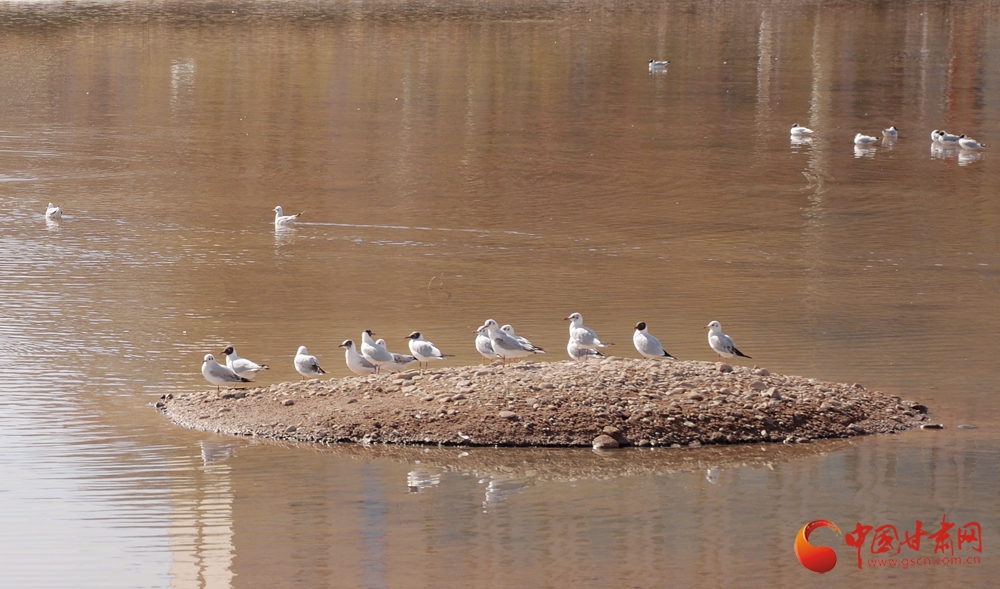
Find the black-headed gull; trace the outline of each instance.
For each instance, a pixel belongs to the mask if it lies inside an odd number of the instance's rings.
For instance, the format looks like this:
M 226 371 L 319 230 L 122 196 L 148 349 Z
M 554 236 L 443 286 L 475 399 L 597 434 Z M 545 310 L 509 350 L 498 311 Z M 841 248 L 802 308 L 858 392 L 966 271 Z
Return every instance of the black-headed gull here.
M 717 321 L 711 321 L 704 329 L 709 329 L 708 340 L 711 348 L 721 357 L 729 358 L 737 356 L 752 359 L 752 358 L 744 354 L 737 349 L 732 339 L 721 331 L 721 324 Z
M 932 141 L 936 143 L 940 142 L 940 135 L 941 131 L 936 129 L 932 131 L 931 136 Z
M 353 340 L 348 339 L 338 346 L 346 348 L 345 353 L 346 364 L 351 371 L 359 375 L 367 375 L 375 373 L 375 366 L 366 360 L 358 351 Z
M 871 145 L 877 141 L 877 137 L 868 136 L 861 133 L 857 133 L 854 139 L 854 144 L 864 146 Z
M 321 375 L 326 373 L 320 366 L 316 357 L 308 354 L 306 346 L 300 346 L 294 359 L 294 365 L 296 370 L 303 378 Z
M 813 134 L 813 130 L 800 125 L 796 123 L 791 126 L 790 131 L 790 135 L 797 136 Z
M 46 219 L 61 219 L 62 215 L 62 211 L 61 207 L 57 207 L 52 203 L 48 203 L 45 214 Z
M 634 328 L 633 339 L 634 346 L 642 356 L 649 359 L 662 358 L 675 358 L 664 350 L 658 339 L 648 333 L 646 322 L 638 322 Z
M 985 144 L 981 144 L 975 140 L 969 137 L 963 135 L 959 138 L 958 142 L 961 147 L 965 149 L 972 150 L 978 150 L 989 146 Z
M 533 353 L 529 348 L 500 329 L 496 321 L 492 319 L 488 319 L 483 326 L 487 329 L 492 346 L 495 354 L 502 359 L 503 366 L 505 366 L 513 360 L 519 358 L 525 357 Z
M 499 328 L 505 333 L 519 342 L 523 346 L 533 353 L 540 354 L 546 353 L 544 349 L 533 345 L 530 341 L 523 337 L 516 335 L 512 326 L 507 324 Z
M 938 137 L 938 141 L 941 145 L 948 146 L 958 146 L 960 140 L 966 136 L 964 135 L 954 135 L 942 130 L 943 131 L 939 131 Z
M 598 359 L 606 357 L 599 350 L 579 348 L 574 340 L 572 338 L 568 341 L 567 348 L 567 353 L 572 360 L 579 361 L 584 361 L 588 359 Z
M 299 213 L 294 215 L 284 215 L 283 210 L 281 206 L 276 206 L 273 210 L 275 213 L 274 226 L 277 228 L 282 227 L 286 227 L 295 223 L 296 219 L 303 213 Z
M 886 129 L 883 129 L 882 132 L 883 136 L 891 140 L 896 140 L 898 137 L 898 132 L 897 128 L 893 125 Z
M 670 61 L 664 60 L 658 60 L 650 59 L 648 63 L 648 68 L 650 72 L 659 71 L 665 70 L 670 63 Z
M 426 340 L 419 331 L 414 331 L 405 338 L 409 340 L 408 345 L 410 351 L 422 365 L 429 365 L 429 360 L 443 360 L 446 356 L 431 342 Z
M 476 348 L 485 362 L 491 363 L 494 359 L 498 358 L 497 354 L 494 352 L 490 337 L 488 328 L 484 324 L 476 330 L 477 336 L 475 342 Z
M 218 363 L 212 354 L 206 354 L 201 368 L 203 376 L 209 383 L 217 385 L 217 391 L 221 390 L 222 385 L 232 384 L 251 381 L 237 374 L 231 369 Z
M 251 380 L 255 378 L 257 372 L 261 370 L 268 370 L 268 365 L 261 365 L 244 358 L 238 356 L 233 346 L 229 346 L 221 352 L 226 356 L 226 366 L 232 370 L 238 375 Z
M 380 372 L 381 366 L 393 363 L 394 359 L 391 353 L 383 346 L 379 346 L 373 338 L 374 333 L 369 329 L 362 332 L 362 339 L 361 352 L 364 358 L 374 365 L 376 375 Z
M 394 360 L 392 363 L 384 365 L 384 368 L 388 371 L 394 373 L 403 371 L 414 363 L 418 362 L 418 359 L 414 356 L 395 353 L 390 351 Z M 384 339 L 379 339 L 375 343 L 387 349 L 387 345 Z
M 595 349 L 601 347 L 605 347 L 613 344 L 606 342 L 602 342 L 593 330 L 583 325 L 582 315 L 579 313 L 574 313 L 563 319 L 570 321 L 569 331 L 570 339 L 573 340 L 580 349 Z

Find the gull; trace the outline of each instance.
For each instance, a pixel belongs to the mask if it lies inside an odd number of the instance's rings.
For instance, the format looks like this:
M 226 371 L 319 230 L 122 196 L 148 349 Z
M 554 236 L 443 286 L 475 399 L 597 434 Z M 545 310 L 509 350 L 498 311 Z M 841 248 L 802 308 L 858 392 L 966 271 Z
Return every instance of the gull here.
M 362 339 L 361 352 L 365 359 L 366 359 L 375 366 L 375 374 L 380 373 L 380 367 L 384 365 L 393 363 L 394 359 L 391 353 L 382 346 L 378 345 L 373 338 L 374 333 L 369 329 L 362 332 Z
M 802 126 L 795 122 L 790 129 L 790 134 L 794 136 L 808 135 L 813 133 L 813 130 Z
M 250 380 L 254 379 L 258 371 L 270 369 L 267 365 L 260 365 L 247 359 L 242 358 L 238 356 L 233 346 L 229 346 L 221 352 L 226 356 L 226 366 L 240 376 Z
M 886 129 L 883 129 L 882 132 L 883 136 L 891 140 L 896 140 L 898 137 L 898 131 L 894 125 Z
M 503 365 L 506 366 L 511 360 L 527 356 L 533 352 L 530 349 L 500 329 L 496 321 L 492 319 L 488 319 L 483 326 L 488 330 L 494 353 L 503 360 Z
M 48 203 L 45 214 L 45 219 L 61 219 L 62 215 L 61 207 L 57 207 L 52 203 Z
M 981 144 L 975 140 L 971 138 L 967 137 L 963 135 L 959 138 L 958 142 L 961 147 L 965 149 L 972 150 L 978 150 L 984 148 L 989 146 L 985 144 Z
M 303 213 L 299 213 L 294 215 L 283 215 L 283 210 L 281 206 L 277 206 L 272 210 L 276 213 L 274 223 L 275 228 L 286 227 L 295 223 L 296 219 Z
M 861 146 L 869 145 L 877 141 L 875 137 L 864 135 L 861 133 L 857 133 L 854 139 L 855 145 L 863 145 Z
M 221 385 L 243 382 L 249 382 L 249 380 L 236 374 L 232 369 L 221 365 L 217 362 L 212 354 L 205 354 L 202 368 L 202 373 L 204 377 L 209 383 L 217 385 L 217 392 L 221 390 Z
M 356 374 L 361 375 L 375 374 L 375 366 L 369 362 L 358 352 L 354 341 L 349 339 L 338 346 L 346 348 L 345 353 L 346 363 L 349 369 Z
M 533 345 L 530 341 L 523 337 L 516 335 L 512 326 L 508 324 L 501 327 L 500 329 L 505 333 L 519 342 L 523 346 L 529 349 L 533 353 L 538 353 L 542 354 L 546 353 L 544 349 Z
M 963 138 L 965 138 L 965 135 L 957 136 L 946 132 L 942 130 L 943 131 L 939 131 L 938 138 L 939 136 L 938 142 L 943 145 L 948 146 L 954 146 L 959 145 L 959 141 Z
M 605 347 L 612 344 L 601 341 L 593 330 L 583 325 L 582 315 L 579 313 L 574 313 L 563 319 L 570 321 L 569 333 L 570 339 L 574 341 L 579 349 L 595 349 L 599 347 Z
M 326 373 L 320 366 L 315 356 L 309 355 L 306 346 L 300 346 L 294 359 L 294 364 L 296 371 L 302 375 L 302 381 L 308 376 L 317 376 Z
M 567 353 L 572 360 L 578 361 L 582 361 L 593 358 L 601 359 L 605 357 L 601 352 L 595 349 L 583 349 L 578 347 L 575 341 L 571 338 L 568 342 L 567 347 Z
M 393 363 L 385 365 L 386 370 L 390 372 L 399 372 L 403 371 L 415 362 L 417 362 L 417 358 L 411 355 L 398 354 L 390 352 L 394 359 Z M 386 348 L 386 343 L 384 339 L 378 339 L 376 344 Z
M 709 330 L 708 339 L 710 346 L 719 356 L 727 358 L 737 356 L 752 359 L 741 352 L 736 348 L 733 340 L 722 332 L 721 325 L 718 321 L 712 321 L 704 328 Z
M 410 340 L 408 346 L 411 352 L 421 364 L 425 364 L 429 365 L 429 360 L 443 360 L 445 356 L 432 342 L 425 340 L 420 332 L 415 331 L 405 337 Z
M 649 334 L 645 322 L 638 322 L 634 328 L 633 339 L 634 346 L 643 357 L 651 359 L 658 358 L 668 358 L 677 359 L 664 350 L 658 339 Z
M 476 348 L 485 361 L 492 363 L 493 360 L 498 357 L 493 348 L 487 327 L 483 325 L 476 330 L 477 336 L 475 342 Z
M 940 141 L 940 135 L 941 131 L 936 129 L 932 131 L 931 136 L 932 141 L 936 143 Z
M 648 66 L 650 72 L 659 71 L 665 70 L 671 61 L 649 59 Z

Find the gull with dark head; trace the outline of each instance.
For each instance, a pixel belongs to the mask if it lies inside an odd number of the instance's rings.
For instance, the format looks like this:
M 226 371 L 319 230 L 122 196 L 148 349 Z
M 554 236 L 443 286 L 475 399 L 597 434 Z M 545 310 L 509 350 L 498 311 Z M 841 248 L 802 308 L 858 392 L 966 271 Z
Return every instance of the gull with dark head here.
M 425 340 L 420 332 L 415 331 L 405 337 L 409 340 L 409 348 L 414 357 L 422 364 L 429 365 L 429 360 L 443 360 L 445 356 L 432 342 Z
M 362 332 L 362 339 L 361 352 L 364 358 L 375 366 L 375 374 L 379 373 L 382 366 L 393 363 L 394 359 L 391 353 L 383 346 L 378 345 L 373 338 L 374 333 L 369 329 Z
M 971 150 L 980 150 L 989 146 L 985 144 L 982 144 L 971 138 L 964 135 L 959 138 L 958 142 L 960 146 L 964 149 Z
M 203 376 L 209 383 L 217 385 L 217 392 L 220 390 L 222 385 L 233 384 L 251 381 L 237 374 L 231 369 L 218 363 L 212 354 L 205 354 L 201 369 Z
M 790 135 L 795 136 L 799 136 L 812 134 L 813 130 L 800 125 L 796 123 L 791 126 L 790 131 Z
M 884 137 L 890 140 L 896 140 L 898 137 L 898 131 L 894 125 L 886 129 L 881 130 Z
M 737 349 L 732 339 L 721 331 L 721 324 L 717 321 L 711 321 L 704 329 L 709 329 L 708 340 L 711 348 L 722 358 L 728 358 L 737 356 L 752 359 L 752 358 L 744 354 Z
M 582 315 L 579 313 L 574 313 L 563 319 L 570 321 L 569 332 L 570 340 L 573 341 L 580 350 L 591 350 L 607 346 L 612 344 L 608 342 L 602 342 L 593 330 L 583 325 Z
M 346 363 L 349 369 L 356 374 L 364 376 L 375 373 L 375 366 L 366 360 L 358 351 L 353 340 L 347 339 L 339 347 L 345 347 L 345 355 Z
M 250 380 L 254 379 L 258 371 L 269 369 L 267 365 L 261 365 L 247 359 L 238 356 L 233 346 L 229 346 L 221 352 L 226 356 L 226 366 L 232 370 L 238 375 Z
M 634 346 L 642 356 L 649 359 L 664 358 L 676 359 L 664 350 L 658 339 L 648 333 L 646 322 L 638 322 L 634 328 L 633 339 Z
M 274 224 L 275 228 L 287 227 L 295 223 L 298 217 L 304 213 L 300 213 L 293 215 L 284 215 L 283 210 L 281 206 L 276 206 L 273 210 L 275 214 Z
M 650 72 L 660 72 L 665 71 L 667 67 L 671 62 L 667 60 L 660 60 L 650 59 L 648 63 L 648 68 Z
M 300 346 L 294 359 L 294 365 L 297 372 L 302 376 L 302 381 L 307 377 L 316 377 L 326 373 L 320 366 L 316 357 L 308 354 L 306 346 Z

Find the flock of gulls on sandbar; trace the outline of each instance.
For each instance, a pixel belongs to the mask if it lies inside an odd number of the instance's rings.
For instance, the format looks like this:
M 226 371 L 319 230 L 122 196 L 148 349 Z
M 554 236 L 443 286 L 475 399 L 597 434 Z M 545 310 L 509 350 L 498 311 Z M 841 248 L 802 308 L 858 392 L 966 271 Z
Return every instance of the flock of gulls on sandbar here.
M 345 340 L 339 347 L 345 348 L 346 366 L 357 375 L 365 375 L 402 372 L 416 363 L 421 368 L 433 361 L 442 360 L 448 356 L 416 330 L 407 336 L 410 355 L 390 352 L 384 339 L 375 340 L 372 330 L 364 330 L 362 334 L 360 348 L 352 339 Z M 516 335 L 511 325 L 499 326 L 495 320 L 489 319 L 476 330 L 475 347 L 484 360 L 491 363 L 499 358 L 504 367 L 516 360 L 535 354 L 546 354 L 545 350 L 532 344 L 527 338 Z M 205 355 L 201 373 L 208 382 L 218 387 L 252 381 L 259 370 L 265 370 L 269 367 L 238 356 L 233 346 L 228 346 L 222 352 L 226 359 L 226 365 L 219 364 L 212 354 Z M 592 329 L 584 325 L 581 313 L 573 313 L 564 319 L 570 322 L 567 352 L 571 360 L 580 361 L 604 357 L 600 349 L 614 344 L 600 339 Z M 676 359 L 665 350 L 659 340 L 649 333 L 645 322 L 639 322 L 634 327 L 633 344 L 642 357 L 652 359 Z M 722 332 L 721 323 L 712 320 L 707 326 L 709 346 L 720 358 L 749 357 L 737 349 L 732 339 Z M 309 354 L 306 346 L 300 346 L 294 358 L 294 367 L 303 379 L 327 374 L 315 356 Z

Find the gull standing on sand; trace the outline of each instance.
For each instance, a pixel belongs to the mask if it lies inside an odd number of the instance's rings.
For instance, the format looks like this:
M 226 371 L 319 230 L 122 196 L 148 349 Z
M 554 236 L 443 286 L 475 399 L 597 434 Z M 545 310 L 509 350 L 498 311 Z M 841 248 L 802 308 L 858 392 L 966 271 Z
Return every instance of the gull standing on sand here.
M 356 374 L 363 375 L 375 374 L 375 366 L 369 362 L 358 352 L 354 341 L 349 339 L 338 346 L 346 348 L 345 353 L 346 364 L 349 369 Z
M 708 334 L 708 339 L 710 346 L 720 357 L 730 358 L 736 356 L 752 359 L 752 358 L 744 354 L 737 349 L 732 339 L 721 331 L 721 324 L 717 321 L 712 321 L 704 328 L 710 330 Z
M 813 133 L 813 130 L 802 126 L 795 122 L 790 129 L 790 135 L 797 136 L 808 135 Z
M 276 213 L 275 215 L 274 224 L 275 228 L 286 227 L 295 223 L 296 219 L 303 213 L 299 213 L 294 215 L 283 215 L 283 210 L 281 206 L 277 206 L 272 210 Z
M 221 352 L 226 356 L 226 366 L 240 376 L 250 380 L 254 379 L 258 371 L 270 369 L 267 365 L 260 365 L 247 359 L 238 356 L 233 346 L 229 346 Z
M 475 342 L 476 348 L 484 360 L 491 364 L 498 356 L 494 351 L 489 334 L 489 329 L 484 325 L 476 329 L 477 336 Z
M 62 219 L 62 211 L 61 207 L 56 206 L 50 202 L 47 206 L 45 214 L 45 219 Z
M 571 338 L 568 342 L 567 347 L 567 352 L 570 358 L 575 361 L 584 361 L 588 359 L 600 359 L 606 357 L 601 352 L 595 349 L 582 349 L 578 347 L 575 341 Z
M 524 347 L 533 353 L 538 353 L 542 354 L 546 353 L 544 349 L 533 345 L 530 341 L 523 337 L 516 335 L 512 326 L 508 324 L 499 328 L 506 334 L 513 338 Z
M 642 356 L 649 359 L 662 358 L 666 358 L 677 359 L 664 350 L 658 339 L 649 334 L 645 322 L 638 322 L 634 328 L 633 339 L 634 346 Z
M 302 375 L 302 380 L 311 376 L 318 376 L 326 373 L 320 366 L 316 357 L 308 354 L 306 346 L 300 346 L 294 359 L 294 364 L 296 371 Z
M 876 142 L 877 138 L 870 136 L 865 135 L 861 133 L 857 133 L 854 139 L 854 144 L 861 146 L 867 146 L 872 144 Z
M 218 363 L 212 354 L 205 354 L 203 364 L 201 369 L 204 377 L 209 383 L 217 385 L 217 392 L 221 389 L 221 385 L 233 384 L 243 382 L 250 382 L 249 380 L 237 374 L 231 369 Z
M 570 321 L 569 333 L 571 341 L 575 342 L 578 348 L 591 350 L 600 347 L 605 347 L 613 344 L 606 342 L 602 342 L 593 330 L 583 325 L 582 315 L 579 313 L 574 313 L 563 319 Z
M 488 319 L 483 325 L 488 331 L 494 352 L 503 360 L 503 366 L 506 366 L 511 360 L 528 356 L 532 351 L 512 337 L 500 329 L 496 321 L 492 319 Z
M 364 358 L 375 366 L 375 374 L 379 374 L 381 366 L 393 363 L 394 359 L 391 353 L 383 346 L 379 346 L 373 338 L 374 333 L 369 329 L 362 332 L 362 339 L 361 352 Z
M 443 360 L 445 356 L 432 342 L 425 340 L 420 332 L 415 331 L 405 337 L 409 340 L 408 346 L 411 352 L 421 364 L 429 365 L 429 360 Z
M 385 365 L 386 370 L 393 373 L 405 371 L 404 370 L 414 363 L 418 361 L 416 357 L 409 355 L 394 353 L 390 351 L 394 359 L 392 363 Z M 386 343 L 384 339 L 379 339 L 375 343 L 387 349 Z

